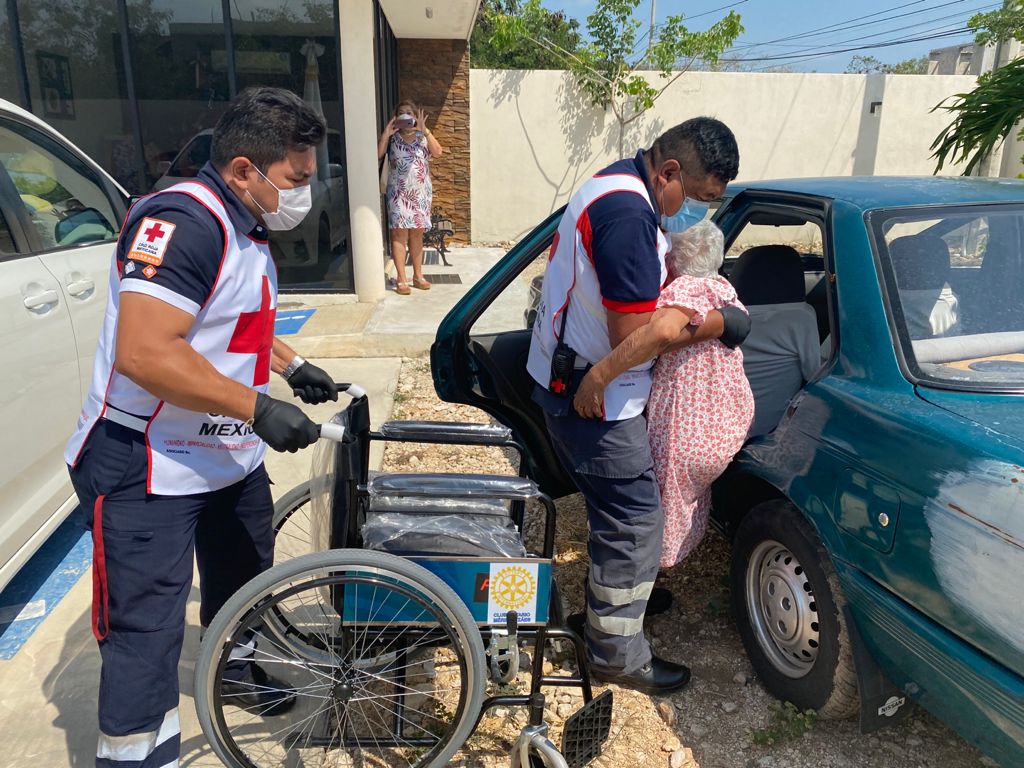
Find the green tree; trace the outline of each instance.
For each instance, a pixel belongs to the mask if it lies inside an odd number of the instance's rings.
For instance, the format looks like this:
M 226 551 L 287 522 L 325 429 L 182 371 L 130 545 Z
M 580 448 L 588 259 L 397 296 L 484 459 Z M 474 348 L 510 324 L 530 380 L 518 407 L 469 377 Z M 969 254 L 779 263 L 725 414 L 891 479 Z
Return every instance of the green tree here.
M 483 0 L 478 11 L 477 20 L 470 39 L 470 67 L 485 69 L 565 69 L 567 55 L 575 53 L 580 45 L 581 39 L 578 22 L 559 11 L 552 11 L 542 6 L 539 0 L 527 0 L 524 4 L 517 0 Z M 516 17 L 524 34 L 501 49 L 495 45 L 493 38 L 504 17 Z M 545 40 L 544 44 L 537 44 L 534 40 Z
M 928 73 L 929 59 L 927 57 L 905 59 L 892 65 L 888 65 L 885 71 L 889 74 L 909 74 L 922 75 Z
M 869 74 L 873 73 L 896 74 L 927 74 L 929 59 L 925 57 L 908 59 L 892 64 L 886 64 L 873 56 L 867 56 L 857 55 L 852 58 L 845 71 L 851 74 Z
M 598 0 L 595 10 L 586 20 L 588 41 L 574 51 L 560 48 L 564 66 L 571 72 L 577 84 L 594 105 L 612 111 L 618 124 L 618 150 L 622 155 L 627 127 L 649 110 L 668 87 L 697 61 L 712 67 L 743 31 L 739 15 L 732 11 L 706 30 L 699 32 L 690 31 L 684 24 L 684 14 L 666 17 L 652 40 L 647 32 L 641 33 L 642 23 L 637 17 L 636 12 L 642 0 Z M 494 31 L 491 39 L 497 49 L 506 50 L 525 39 L 548 48 L 559 48 L 543 36 L 537 37 L 526 25 L 522 16 L 502 14 L 493 17 Z M 653 86 L 640 69 L 657 71 L 660 82 Z
M 883 72 L 885 66 L 880 60 L 873 56 L 867 56 L 857 55 L 852 58 L 845 71 L 847 74 L 866 74 Z
M 952 122 L 941 132 L 931 146 L 937 161 L 936 173 L 947 163 L 966 162 L 964 174 L 968 175 L 993 151 L 998 148 L 1024 118 L 1024 58 L 1019 58 L 998 69 L 979 78 L 976 88 L 972 92 L 958 94 L 942 102 L 932 110 L 944 110 L 953 116 Z M 1024 41 L 1024 0 L 1007 0 L 1002 9 L 989 13 L 975 15 L 968 24 L 976 33 L 976 42 L 981 45 L 1013 39 Z M 1018 135 L 1024 140 L 1024 129 Z
M 977 33 L 976 38 L 977 43 L 982 45 L 1013 39 L 1024 42 L 1024 3 L 1020 0 L 1013 0 L 1005 3 L 1003 8 L 987 13 L 978 13 L 968 21 L 968 26 Z

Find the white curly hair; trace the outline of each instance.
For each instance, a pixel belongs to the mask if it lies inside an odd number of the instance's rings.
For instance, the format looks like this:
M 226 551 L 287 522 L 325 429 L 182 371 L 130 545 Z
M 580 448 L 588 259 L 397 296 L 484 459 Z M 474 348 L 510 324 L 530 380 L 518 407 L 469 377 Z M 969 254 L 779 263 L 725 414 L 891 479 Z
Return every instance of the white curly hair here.
M 708 278 L 715 278 L 724 260 L 724 234 L 714 223 L 704 220 L 680 233 L 672 233 L 672 246 L 670 254 L 670 260 L 676 274 Z

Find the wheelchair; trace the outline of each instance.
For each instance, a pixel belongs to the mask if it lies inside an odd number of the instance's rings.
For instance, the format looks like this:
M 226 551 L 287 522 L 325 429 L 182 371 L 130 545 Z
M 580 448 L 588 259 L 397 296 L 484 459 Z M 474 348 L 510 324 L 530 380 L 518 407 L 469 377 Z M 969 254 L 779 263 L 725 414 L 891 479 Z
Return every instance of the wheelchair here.
M 283 496 L 275 507 L 276 564 L 248 583 L 225 604 L 205 632 L 195 672 L 195 700 L 200 724 L 214 752 L 228 767 L 446 766 L 492 708 L 526 707 L 525 725 L 511 747 L 511 767 L 580 768 L 598 756 L 611 728 L 612 692 L 594 696 L 582 638 L 568 629 L 553 572 L 555 505 L 521 469 L 519 475 L 435 474 L 371 474 L 368 469 L 371 443 L 386 442 L 500 447 L 517 453 L 524 468 L 523 448 L 500 426 L 438 422 L 395 421 L 371 431 L 367 395 L 356 385 L 338 385 L 352 400 L 321 429 L 310 480 Z M 286 686 L 287 711 L 277 697 L 264 706 L 236 705 L 222 688 L 227 671 L 248 659 Z M 565 721 L 560 750 L 547 737 L 544 687 L 571 686 L 581 690 L 583 705 Z M 527 550 L 523 533 L 528 503 L 543 513 L 543 542 L 534 553 Z M 574 668 L 544 671 L 544 658 L 574 659 Z

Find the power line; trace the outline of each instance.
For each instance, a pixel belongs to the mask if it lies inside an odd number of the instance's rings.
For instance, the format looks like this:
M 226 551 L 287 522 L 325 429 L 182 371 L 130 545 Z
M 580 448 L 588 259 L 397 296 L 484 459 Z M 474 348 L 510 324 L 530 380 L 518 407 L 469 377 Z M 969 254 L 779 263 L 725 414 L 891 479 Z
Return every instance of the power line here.
M 871 26 L 932 11 L 966 2 L 968 0 L 952 0 L 933 6 L 901 14 L 894 15 L 868 22 L 856 23 L 848 23 L 897 10 L 926 0 L 915 0 L 915 2 L 880 12 L 842 22 L 825 27 L 796 34 L 761 43 L 750 43 L 733 47 L 733 51 L 765 46 L 773 46 L 813 36 L 824 30 L 831 29 L 821 36 L 828 37 L 837 33 L 867 26 Z M 961 14 L 957 13 L 945 17 L 926 19 L 907 26 L 884 30 L 882 34 L 932 23 L 947 18 L 953 18 Z M 973 14 L 986 9 L 978 8 L 963 12 Z
M 791 54 L 776 56 L 728 60 L 728 63 L 744 63 L 774 61 L 788 61 L 792 64 L 828 57 L 844 53 L 903 45 L 909 43 L 940 39 L 964 34 L 970 31 L 967 26 L 949 31 L 917 37 L 907 38 L 865 45 L 827 51 L 811 54 Z
M 828 25 L 797 34 L 759 43 L 755 43 L 749 44 L 744 47 L 755 47 L 763 45 L 769 45 L 829 30 L 836 31 L 835 27 L 841 27 L 844 25 L 881 15 L 887 14 L 893 11 L 920 4 L 929 0 L 913 0 L 902 5 L 865 15 L 855 17 Z M 886 19 L 879 19 L 878 24 Z
M 890 28 L 880 32 L 871 33 L 838 41 L 824 42 L 819 45 L 795 46 L 786 46 L 797 49 L 791 52 L 795 55 L 804 52 L 823 49 L 828 46 L 842 46 L 857 42 L 860 42 L 902 31 L 917 30 L 917 34 L 922 35 L 946 30 L 951 25 L 947 22 L 956 19 L 959 24 L 967 26 L 964 11 L 944 16 L 899 27 Z M 996 3 L 967 12 L 972 14 L 1001 7 L 1001 3 Z M 946 22 L 937 26 L 929 26 L 926 30 L 924 26 L 937 24 L 940 22 Z M 731 49 L 731 52 L 738 49 Z
M 968 0 L 948 0 L 939 4 L 900 14 L 892 13 L 929 1 L 925 0 L 913 0 L 894 7 L 844 20 L 820 27 L 767 41 L 734 46 L 726 54 L 767 46 L 793 48 L 790 58 L 804 57 L 808 51 L 815 51 L 815 56 L 834 55 L 841 51 L 826 51 L 826 46 L 841 46 L 905 30 L 911 30 L 959 17 L 961 13 L 921 20 L 911 24 L 857 37 L 840 40 L 824 41 L 817 45 L 799 46 L 786 42 L 804 39 L 821 33 L 821 37 L 830 37 L 845 31 L 887 23 L 898 19 L 936 11 L 954 5 L 958 5 Z M 768 61 L 773 57 L 723 59 L 734 62 L 751 61 Z M 962 12 L 972 14 L 998 7 L 997 3 L 991 6 L 981 7 Z M 725 6 L 698 15 L 708 15 L 732 6 Z M 926 30 L 922 29 L 921 34 L 939 30 L 933 27 Z M 860 47 L 866 49 L 874 46 Z

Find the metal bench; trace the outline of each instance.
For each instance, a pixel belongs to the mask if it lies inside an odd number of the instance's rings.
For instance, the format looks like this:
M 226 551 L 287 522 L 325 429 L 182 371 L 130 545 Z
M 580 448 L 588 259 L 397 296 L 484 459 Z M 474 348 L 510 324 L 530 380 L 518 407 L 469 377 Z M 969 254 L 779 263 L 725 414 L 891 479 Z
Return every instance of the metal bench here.
M 445 266 L 451 266 L 445 257 L 448 250 L 444 239 L 454 235 L 453 221 L 442 212 L 435 210 L 432 214 L 432 227 L 424 233 L 423 243 L 425 247 L 432 247 L 437 250 Z

